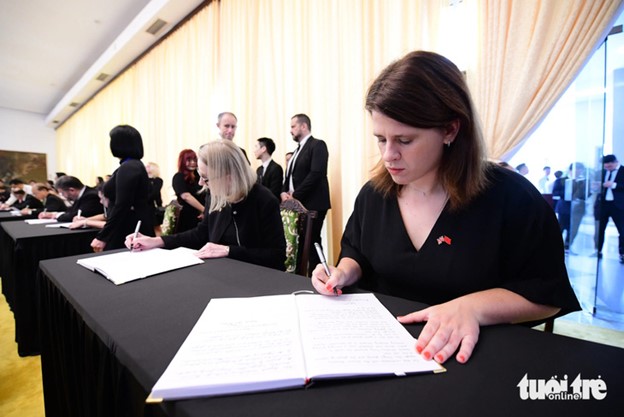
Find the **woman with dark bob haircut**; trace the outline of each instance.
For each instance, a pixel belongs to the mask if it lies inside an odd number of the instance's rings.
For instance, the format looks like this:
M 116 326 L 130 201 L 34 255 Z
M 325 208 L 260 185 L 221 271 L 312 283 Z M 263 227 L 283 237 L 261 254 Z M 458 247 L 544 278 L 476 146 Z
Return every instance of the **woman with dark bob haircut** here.
M 481 132 L 469 92 L 462 74 L 452 62 L 436 53 L 416 51 L 389 65 L 370 86 L 365 100 L 382 159 L 373 169 L 371 180 L 361 189 L 343 235 L 338 265 L 330 268 L 330 278 L 319 264 L 313 272 L 312 281 L 318 293 L 340 296 L 343 287 L 357 284 L 363 289 L 419 301 L 431 306 L 399 318 L 402 323 L 426 322 L 415 347 L 425 358 L 443 363 L 457 351 L 456 360 L 463 364 L 469 359 L 478 340 L 480 326 L 504 323 L 535 323 L 580 309 L 566 273 L 562 240 L 554 213 L 534 186 L 520 175 L 487 162 Z
M 110 131 L 110 148 L 113 156 L 120 159 L 120 165 L 113 173 L 111 177 L 103 186 L 102 191 L 108 198 L 108 215 L 104 227 L 90 244 L 95 252 L 123 248 L 126 235 L 135 229 L 138 221 L 141 221 L 140 232 L 154 237 L 153 210 L 148 201 L 149 183 L 147 173 L 141 160 L 144 153 L 141 135 L 134 127 L 127 125 L 118 125 Z

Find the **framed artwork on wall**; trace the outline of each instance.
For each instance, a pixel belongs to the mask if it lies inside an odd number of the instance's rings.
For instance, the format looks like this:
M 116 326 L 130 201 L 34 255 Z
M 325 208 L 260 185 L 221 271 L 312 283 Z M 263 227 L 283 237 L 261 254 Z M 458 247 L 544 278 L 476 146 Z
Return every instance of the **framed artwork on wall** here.
M 32 180 L 45 183 L 47 180 L 47 155 L 44 153 L 38 153 L 11 151 L 0 150 L 0 177 L 7 184 L 11 179 L 18 178 L 27 183 Z

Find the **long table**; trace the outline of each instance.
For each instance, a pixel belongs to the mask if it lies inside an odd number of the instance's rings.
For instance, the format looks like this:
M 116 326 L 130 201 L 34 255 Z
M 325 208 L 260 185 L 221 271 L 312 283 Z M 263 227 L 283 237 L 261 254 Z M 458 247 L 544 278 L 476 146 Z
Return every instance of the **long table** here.
M 35 218 L 35 216 L 31 215 L 25 215 L 27 216 L 22 215 L 18 216 L 14 215 L 11 211 L 6 211 L 2 210 L 1 212 L 0 210 L 0 222 L 11 221 L 15 221 L 28 219 Z
M 479 343 L 469 363 L 462 365 L 452 359 L 445 364 L 447 373 L 387 378 L 362 378 L 316 382 L 310 388 L 166 402 L 146 405 L 145 400 L 154 384 L 166 368 L 211 298 L 284 294 L 312 288 L 309 279 L 227 259 L 209 260 L 202 264 L 118 286 L 76 264 L 80 256 L 41 261 L 40 280 L 42 340 L 42 366 L 46 416 L 198 416 L 425 416 L 488 415 L 531 416 L 599 416 L 618 415 L 624 408 L 623 349 L 541 332 L 517 325 L 501 325 L 482 328 Z M 578 376 L 579 384 L 605 383 L 605 387 L 585 400 L 521 399 L 521 381 L 563 380 L 566 375 L 570 386 Z M 425 306 L 413 301 L 378 295 L 383 304 L 394 314 L 404 314 Z M 416 337 L 423 325 L 408 325 L 408 330 Z M 604 392 L 608 393 L 604 399 L 595 399 Z
M 2 292 L 14 314 L 15 322 L 15 338 L 20 356 L 39 355 L 38 295 L 36 281 L 39 261 L 59 257 L 91 252 L 90 243 L 97 233 L 98 229 L 81 229 L 71 230 L 64 228 L 49 228 L 42 224 L 28 224 L 23 221 L 5 221 L 0 224 L 0 277 L 2 277 Z

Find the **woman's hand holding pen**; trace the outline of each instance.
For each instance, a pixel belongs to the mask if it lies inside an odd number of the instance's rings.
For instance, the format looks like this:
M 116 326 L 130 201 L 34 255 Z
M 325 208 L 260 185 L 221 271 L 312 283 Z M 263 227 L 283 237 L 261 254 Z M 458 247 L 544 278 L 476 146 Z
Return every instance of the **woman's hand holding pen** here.
M 318 264 L 312 274 L 311 280 L 315 289 L 319 294 L 328 295 L 339 295 L 343 293 L 341 289 L 344 285 L 340 284 L 343 282 L 344 274 L 341 270 L 333 266 L 328 266 L 331 276 L 328 276 L 323 264 Z
M 357 262 L 350 258 L 342 258 L 336 268 L 327 264 L 330 274 L 328 275 L 324 265 L 319 263 L 314 270 L 311 277 L 312 283 L 317 292 L 326 295 L 342 295 L 342 288 L 355 284 L 360 278 L 362 274 L 361 268 Z
M 136 251 L 141 251 L 160 247 L 164 247 L 164 243 L 160 237 L 149 237 L 137 232 L 136 234 L 134 233 L 127 235 L 124 243 L 127 248 Z

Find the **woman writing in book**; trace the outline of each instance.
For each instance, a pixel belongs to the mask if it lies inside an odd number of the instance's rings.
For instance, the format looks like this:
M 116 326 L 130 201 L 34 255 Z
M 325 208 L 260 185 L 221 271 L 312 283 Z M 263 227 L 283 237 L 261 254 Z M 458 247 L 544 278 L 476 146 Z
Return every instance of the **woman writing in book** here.
M 216 258 L 227 257 L 280 270 L 285 270 L 285 241 L 278 201 L 269 190 L 257 183 L 257 178 L 240 149 L 229 140 L 218 140 L 207 143 L 200 148 L 198 155 L 198 170 L 203 187 L 210 191 L 206 199 L 204 218 L 200 224 L 191 230 L 169 236 L 151 237 L 128 235 L 126 239 L 126 246 L 135 250 L 144 250 L 159 247 L 171 249 L 183 246 L 198 249 L 197 256 L 201 258 Z
M 366 96 L 366 108 L 370 113 L 381 159 L 372 172 L 372 178 L 360 191 L 342 237 L 340 258 L 336 267 L 329 267 L 330 277 L 319 264 L 313 272 L 312 281 L 317 292 L 328 295 L 341 295 L 343 287 L 357 284 L 363 289 L 419 301 L 431 306 L 399 318 L 402 323 L 426 322 L 415 347 L 424 357 L 442 363 L 454 354 L 457 361 L 464 363 L 469 359 L 478 340 L 480 326 L 502 323 L 534 322 L 580 309 L 568 279 L 563 256 L 562 240 L 554 213 L 536 189 L 523 177 L 486 161 L 482 137 L 470 95 L 462 74 L 455 65 L 445 58 L 434 53 L 418 51 L 409 54 L 388 66 L 371 85 Z

